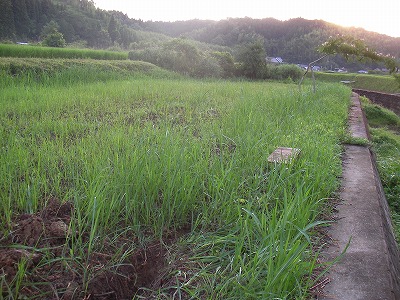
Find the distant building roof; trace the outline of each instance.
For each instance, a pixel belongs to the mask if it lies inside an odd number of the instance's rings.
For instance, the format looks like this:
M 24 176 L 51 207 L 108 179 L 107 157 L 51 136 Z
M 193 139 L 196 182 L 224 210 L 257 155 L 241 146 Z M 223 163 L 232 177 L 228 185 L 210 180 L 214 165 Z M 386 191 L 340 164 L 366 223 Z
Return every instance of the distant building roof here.
M 266 61 L 272 63 L 276 63 L 281 64 L 283 63 L 283 59 L 280 57 L 266 57 Z

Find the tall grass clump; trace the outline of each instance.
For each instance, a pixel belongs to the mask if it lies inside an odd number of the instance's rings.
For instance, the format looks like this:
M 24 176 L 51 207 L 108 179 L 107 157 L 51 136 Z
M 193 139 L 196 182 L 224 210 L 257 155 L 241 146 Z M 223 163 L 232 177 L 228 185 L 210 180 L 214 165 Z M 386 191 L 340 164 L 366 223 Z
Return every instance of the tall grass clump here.
M 107 60 L 124 60 L 128 59 L 128 53 L 124 52 L 108 51 L 104 50 L 84 49 L 62 48 L 36 46 L 24 45 L 0 44 L 0 57 L 8 57 L 31 58 L 46 58 L 79 59 L 84 59 Z
M 0 120 L 1 126 L 0 159 L 0 211 L 2 228 L 9 228 L 14 216 L 19 213 L 33 213 L 43 208 L 51 197 L 74 203 L 74 214 L 64 256 L 68 266 L 74 265 L 85 274 L 83 282 L 90 282 L 91 274 L 84 259 L 106 247 L 103 241 L 132 232 L 138 238 L 129 244 L 132 249 L 149 240 L 164 240 L 174 232 L 186 231 L 180 242 L 188 258 L 179 262 L 169 276 L 177 276 L 170 288 L 190 298 L 229 299 L 306 299 L 316 261 L 312 240 L 313 228 L 321 224 L 318 216 L 327 199 L 336 191 L 341 170 L 340 137 L 344 135 L 350 91 L 343 86 L 322 84 L 317 93 L 299 92 L 296 86 L 262 82 L 196 81 L 184 79 L 152 79 L 139 77 L 131 80 L 109 81 L 66 86 L 57 85 L 44 87 L 33 83 L 17 90 L 13 86 L 4 89 L 0 97 Z M 300 158 L 286 164 L 267 163 L 267 157 L 278 146 L 301 148 Z M 168 288 L 154 292 L 161 297 L 168 297 Z M 190 267 L 185 281 L 180 274 Z

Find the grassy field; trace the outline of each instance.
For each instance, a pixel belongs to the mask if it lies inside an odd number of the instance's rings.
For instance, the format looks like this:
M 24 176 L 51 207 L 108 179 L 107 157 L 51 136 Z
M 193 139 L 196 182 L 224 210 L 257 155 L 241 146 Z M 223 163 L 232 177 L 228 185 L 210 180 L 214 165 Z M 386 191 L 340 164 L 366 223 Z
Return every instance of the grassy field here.
M 197 299 L 301 299 L 309 297 L 316 279 L 318 244 L 315 240 L 315 227 L 321 225 L 320 214 L 338 187 L 341 170 L 341 140 L 345 135 L 350 90 L 342 85 L 320 84 L 317 94 L 311 93 L 306 85 L 300 94 L 296 85 L 258 82 L 200 81 L 178 78 L 165 78 L 165 73 L 160 71 L 159 77 L 135 73 L 122 79 L 109 70 L 109 78 L 82 78 L 64 85 L 60 79 L 67 70 L 60 70 L 56 75 L 35 80 L 17 80 L 5 71 L 1 75 L 3 86 L 0 98 L 0 201 L 1 245 L 0 260 L 10 268 L 0 276 L 0 291 L 5 299 L 74 297 L 81 299 L 91 294 L 96 300 L 111 294 L 114 298 Z M 300 158 L 285 164 L 267 163 L 267 157 L 278 146 L 301 148 Z
M 8 57 L 31 58 L 46 58 L 81 59 L 111 60 L 128 60 L 128 53 L 126 52 L 107 51 L 103 50 L 83 49 L 63 48 L 51 47 L 47 47 L 26 45 L 4 44 L 0 44 L 0 57 Z
M 381 180 L 384 187 L 386 197 L 388 201 L 392 214 L 392 219 L 398 244 L 400 241 L 400 205 L 399 201 L 400 197 L 400 117 L 391 111 L 371 103 L 365 98 L 363 98 L 363 106 L 369 123 L 373 144 L 373 149 L 377 156 L 377 162 Z
M 0 58 L 0 84 L 3 86 L 20 88 L 22 86 L 39 85 L 45 87 L 57 85 L 63 86 L 77 84 L 86 84 L 90 82 L 94 82 L 114 80 L 122 80 L 137 76 L 145 76 L 155 78 L 180 78 L 181 76 L 162 69 L 152 64 L 138 61 L 121 61 L 117 60 L 105 61 L 101 61 L 89 59 L 54 59 L 32 58 Z
M 394 77 L 390 75 L 377 75 L 367 74 L 345 73 L 330 73 L 316 72 L 315 75 L 316 81 L 320 80 L 326 82 L 338 83 L 342 81 L 355 81 L 349 84 L 350 87 L 358 89 L 362 89 L 381 92 L 388 93 L 400 93 L 400 87 L 398 81 L 396 81 Z

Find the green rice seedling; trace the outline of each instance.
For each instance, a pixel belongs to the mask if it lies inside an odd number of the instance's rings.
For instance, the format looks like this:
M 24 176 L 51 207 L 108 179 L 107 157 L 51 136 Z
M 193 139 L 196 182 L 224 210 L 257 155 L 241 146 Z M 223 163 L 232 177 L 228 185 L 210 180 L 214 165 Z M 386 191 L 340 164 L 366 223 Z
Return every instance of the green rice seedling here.
M 24 58 L 0 57 L 0 83 L 5 87 L 23 87 L 29 89 L 34 85 L 38 84 L 44 87 L 58 85 L 62 86 L 80 84 L 86 84 L 90 82 L 105 82 L 109 80 L 123 80 L 134 77 L 149 77 L 153 78 L 178 77 L 178 75 L 164 70 L 149 63 L 141 62 L 115 60 L 113 61 L 98 61 L 90 59 L 56 59 Z
M 8 275 L 6 274 L 2 274 L 0 284 L 1 282 L 0 290 L 0 294 L 2 297 L 7 294 L 6 299 L 20 299 L 20 295 L 22 287 L 26 284 L 26 280 L 25 276 L 27 268 L 28 259 L 24 257 L 23 256 L 19 262 L 18 260 L 16 271 L 16 273 L 12 279 L 10 283 L 8 283 L 5 279 L 5 275 Z M 5 271 L 2 268 L 3 272 Z
M 186 233 L 180 242 L 188 250 L 192 278 L 182 283 L 177 276 L 171 285 L 175 286 L 177 295 L 230 299 L 290 298 L 305 299 L 316 257 L 311 242 L 314 227 L 322 224 L 317 218 L 321 207 L 336 190 L 341 170 L 341 151 L 340 140 L 346 127 L 350 90 L 340 85 L 321 84 L 316 94 L 307 91 L 299 92 L 295 85 L 259 82 L 199 81 L 180 78 L 162 79 L 140 76 L 116 80 L 113 76 L 100 82 L 88 80 L 78 84 L 53 84 L 50 76 L 46 85 L 33 81 L 18 85 L 7 86 L 0 97 L 0 121 L 3 126 L 0 153 L 0 177 L 8 179 L 0 183 L 1 215 L 8 216 L 2 223 L 8 224 L 15 214 L 41 210 L 50 197 L 73 203 L 74 211 L 64 253 L 68 258 L 64 264 L 82 275 L 84 292 L 90 288 L 89 282 L 97 272 L 88 268 L 91 255 L 103 250 L 105 239 L 117 241 L 121 235 L 135 236 L 130 249 L 135 249 L 152 240 L 165 240 L 182 231 Z M 268 164 L 267 157 L 278 145 L 302 149 L 300 156 L 292 162 L 284 164 Z M 111 259 L 109 269 L 124 263 L 122 257 L 130 255 L 128 250 Z M 168 287 L 161 287 L 155 294 L 164 294 Z
M 124 60 L 128 59 L 128 52 L 120 52 L 100 50 L 86 49 L 60 48 L 23 45 L 4 44 L 0 44 L 0 57 L 43 58 L 57 58 L 80 59 L 86 59 L 111 60 Z

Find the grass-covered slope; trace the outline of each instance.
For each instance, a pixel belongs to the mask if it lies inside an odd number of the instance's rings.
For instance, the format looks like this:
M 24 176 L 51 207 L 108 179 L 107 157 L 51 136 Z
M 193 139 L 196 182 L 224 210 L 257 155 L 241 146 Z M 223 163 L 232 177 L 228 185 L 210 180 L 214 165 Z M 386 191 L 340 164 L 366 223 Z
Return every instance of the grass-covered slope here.
M 386 93 L 400 93 L 400 88 L 399 83 L 393 76 L 387 75 L 358 74 L 352 73 L 329 73 L 317 72 L 315 75 L 316 81 L 320 80 L 325 82 L 329 82 L 338 83 L 342 81 L 350 81 L 349 86 L 356 89 L 362 89 L 381 92 Z

